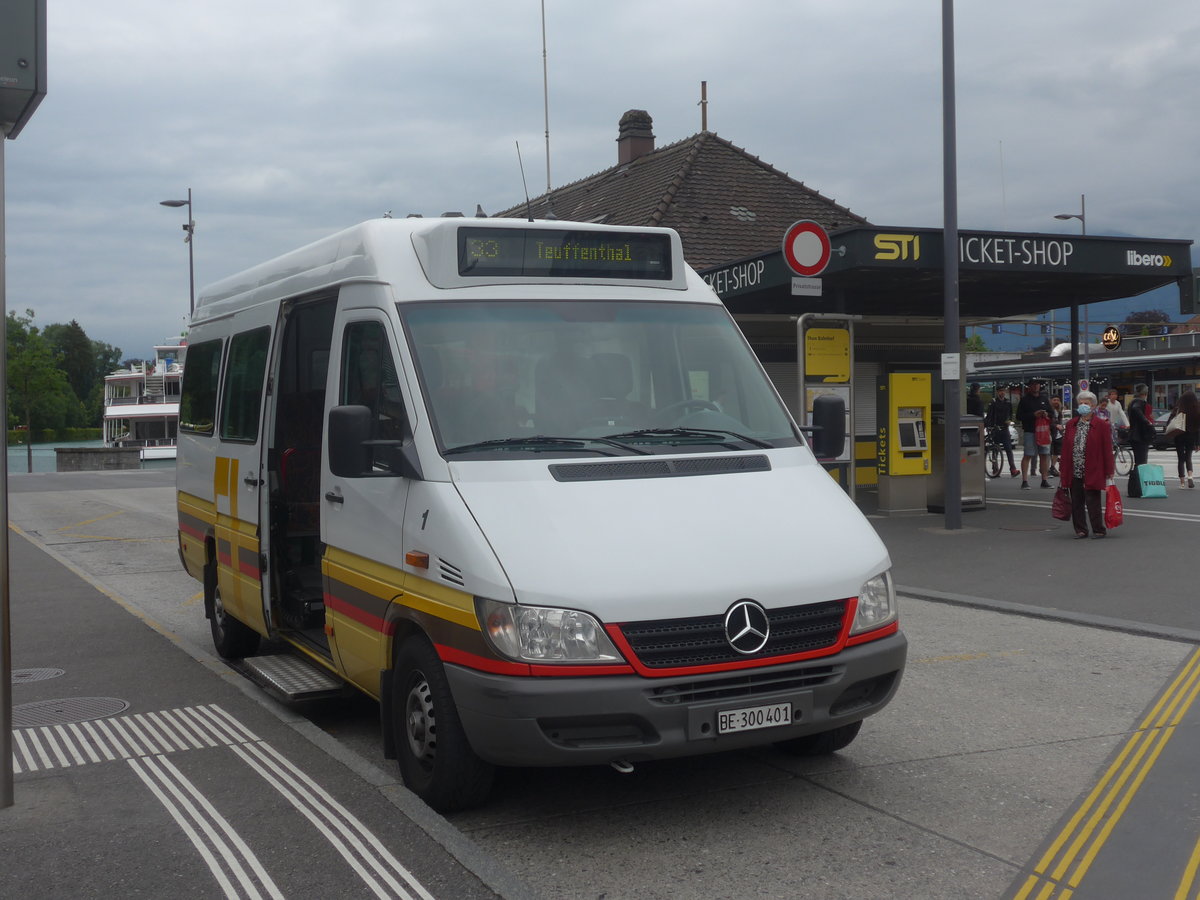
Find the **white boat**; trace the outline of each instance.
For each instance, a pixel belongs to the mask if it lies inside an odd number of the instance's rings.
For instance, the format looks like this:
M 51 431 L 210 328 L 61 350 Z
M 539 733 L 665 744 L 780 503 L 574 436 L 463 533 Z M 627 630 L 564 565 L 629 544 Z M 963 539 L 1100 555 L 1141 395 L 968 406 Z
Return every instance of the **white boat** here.
M 173 338 L 155 348 L 155 359 L 132 363 L 129 368 L 119 370 L 105 377 L 104 396 L 103 439 L 105 447 L 139 447 L 142 459 L 175 459 L 183 364 L 186 353 L 186 338 Z

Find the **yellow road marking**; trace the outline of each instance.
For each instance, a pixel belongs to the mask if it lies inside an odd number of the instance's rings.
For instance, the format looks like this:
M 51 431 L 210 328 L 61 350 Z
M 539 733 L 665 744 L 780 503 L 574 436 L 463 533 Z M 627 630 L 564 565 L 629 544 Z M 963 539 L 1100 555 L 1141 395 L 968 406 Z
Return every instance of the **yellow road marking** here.
M 1195 882 L 1197 873 L 1200 868 L 1200 841 L 1198 841 L 1192 853 L 1179 886 L 1175 894 L 1175 900 L 1188 900 L 1192 887 Z M 1195 896 L 1200 898 L 1200 890 Z
M 1059 900 L 1067 900 L 1080 883 L 1188 710 L 1200 694 L 1200 652 L 1198 648 L 1163 694 L 1061 832 L 1052 843 L 1013 900 L 1049 900 L 1060 887 Z M 1189 886 L 1200 861 L 1199 844 L 1184 876 Z M 1065 883 L 1062 879 L 1073 864 L 1075 868 Z M 1188 887 L 1182 883 L 1179 890 L 1186 891 Z
M 118 510 L 102 516 L 58 528 L 55 530 L 59 533 L 72 529 L 88 525 L 124 514 L 124 510 Z
M 82 534 L 76 533 L 69 536 L 85 540 L 98 540 L 128 542 L 154 542 L 175 543 L 175 539 L 163 537 L 122 537 L 107 535 Z
M 203 599 L 204 594 L 203 590 L 193 595 L 181 605 L 186 608 L 195 604 Z

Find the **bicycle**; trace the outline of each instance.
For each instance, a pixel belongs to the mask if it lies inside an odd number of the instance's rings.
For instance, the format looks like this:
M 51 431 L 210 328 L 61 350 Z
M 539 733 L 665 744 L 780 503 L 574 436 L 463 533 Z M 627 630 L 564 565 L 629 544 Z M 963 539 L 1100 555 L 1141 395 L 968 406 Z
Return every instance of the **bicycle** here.
M 1115 469 L 1116 474 L 1121 476 L 1128 475 L 1132 469 L 1134 462 L 1132 451 L 1130 447 L 1127 443 L 1118 443 L 1115 447 L 1114 451 Z
M 1007 455 L 1003 443 L 999 440 L 999 427 L 991 427 L 986 430 L 985 449 L 987 464 L 987 472 L 991 478 L 998 478 L 1003 470 Z

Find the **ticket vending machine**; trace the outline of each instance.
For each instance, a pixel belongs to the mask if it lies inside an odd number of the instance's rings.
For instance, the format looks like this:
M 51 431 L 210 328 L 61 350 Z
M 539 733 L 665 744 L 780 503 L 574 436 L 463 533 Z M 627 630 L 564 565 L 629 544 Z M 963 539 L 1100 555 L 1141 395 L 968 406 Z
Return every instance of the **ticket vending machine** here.
M 887 514 L 922 514 L 926 512 L 926 476 L 930 475 L 932 459 L 930 449 L 932 401 L 932 372 L 894 372 L 879 377 L 877 385 L 877 461 L 879 480 L 879 510 Z

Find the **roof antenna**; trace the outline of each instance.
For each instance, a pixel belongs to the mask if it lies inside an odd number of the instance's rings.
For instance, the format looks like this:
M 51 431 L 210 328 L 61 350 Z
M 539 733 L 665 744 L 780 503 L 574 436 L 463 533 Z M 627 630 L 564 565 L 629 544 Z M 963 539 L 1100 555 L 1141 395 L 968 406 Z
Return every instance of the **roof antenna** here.
M 523 162 L 519 145 L 519 141 L 515 141 L 521 175 L 526 198 L 527 210 L 527 215 L 528 221 L 533 222 L 534 220 L 527 184 L 526 178 L 523 166 Z
M 543 52 L 543 77 L 544 111 L 546 154 L 547 195 L 551 194 L 550 140 L 548 106 L 548 80 L 545 14 L 545 0 L 541 1 L 541 20 Z

